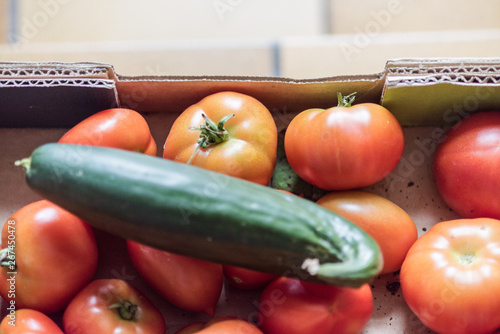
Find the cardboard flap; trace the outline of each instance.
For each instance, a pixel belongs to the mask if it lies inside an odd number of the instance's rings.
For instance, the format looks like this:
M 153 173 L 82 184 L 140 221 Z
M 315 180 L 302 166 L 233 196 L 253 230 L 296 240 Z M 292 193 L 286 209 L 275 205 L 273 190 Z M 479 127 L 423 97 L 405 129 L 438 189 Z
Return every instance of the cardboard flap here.
M 394 113 L 402 125 L 409 126 L 420 125 L 451 125 L 474 112 L 493 110 L 500 110 L 500 58 L 480 58 L 474 59 L 452 58 L 439 58 L 437 59 L 404 59 L 388 61 L 386 67 L 386 79 L 381 99 L 381 104 Z
M 337 105 L 337 91 L 347 95 L 356 91 L 356 102 L 379 102 L 384 83 L 383 73 L 363 76 L 344 76 L 307 80 L 297 80 L 285 78 L 259 77 L 227 77 L 207 76 L 193 77 L 165 76 L 129 77 L 118 77 L 117 85 L 120 99 L 123 106 L 144 112 L 180 112 L 208 95 L 222 91 L 229 90 L 251 95 L 260 101 L 270 109 L 294 113 L 310 108 L 327 108 Z
M 0 63 L 0 127 L 70 127 L 97 111 L 117 107 L 119 103 L 114 72 L 110 65 L 96 63 Z

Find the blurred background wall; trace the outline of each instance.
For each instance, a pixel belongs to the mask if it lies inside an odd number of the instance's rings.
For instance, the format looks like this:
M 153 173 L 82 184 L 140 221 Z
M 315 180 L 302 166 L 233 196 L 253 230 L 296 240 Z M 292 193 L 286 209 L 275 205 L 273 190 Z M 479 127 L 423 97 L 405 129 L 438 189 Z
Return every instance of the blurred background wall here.
M 99 61 L 113 64 L 117 72 L 124 75 L 160 74 L 173 75 L 222 75 L 277 76 L 297 78 L 315 78 L 349 74 L 368 74 L 383 71 L 387 59 L 418 57 L 500 57 L 500 1 L 492 0 L 253 0 L 0 0 L 0 61 Z

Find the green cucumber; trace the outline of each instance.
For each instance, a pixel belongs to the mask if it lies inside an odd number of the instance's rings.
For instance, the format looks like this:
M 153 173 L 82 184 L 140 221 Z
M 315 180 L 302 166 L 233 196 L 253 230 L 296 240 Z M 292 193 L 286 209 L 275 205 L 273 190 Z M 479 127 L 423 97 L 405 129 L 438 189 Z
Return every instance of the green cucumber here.
M 380 271 L 382 264 L 380 249 L 372 238 L 351 222 L 311 201 L 270 188 L 189 165 L 118 149 L 68 144 L 46 144 L 37 148 L 30 157 L 17 162 L 26 168 L 26 179 L 29 186 L 38 194 L 87 221 L 90 225 L 126 239 L 132 240 L 160 249 L 208 261 L 237 266 L 278 275 L 292 276 L 304 280 L 341 286 L 357 287 L 372 280 Z

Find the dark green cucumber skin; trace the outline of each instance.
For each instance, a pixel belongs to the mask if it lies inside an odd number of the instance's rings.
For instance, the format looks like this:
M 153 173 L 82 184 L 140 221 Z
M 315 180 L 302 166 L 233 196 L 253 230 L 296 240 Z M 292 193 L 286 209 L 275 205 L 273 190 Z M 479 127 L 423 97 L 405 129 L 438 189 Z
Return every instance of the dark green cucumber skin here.
M 293 276 L 305 280 L 342 286 L 356 287 L 370 281 L 378 274 L 382 266 L 380 251 L 374 240 L 351 222 L 308 200 L 253 183 L 177 162 L 118 149 L 68 144 L 44 144 L 33 152 L 30 165 L 26 172 L 27 184 L 38 194 L 87 221 L 90 225 L 126 239 L 132 240 L 163 250 L 214 262 L 243 267 L 273 274 Z M 307 258 L 319 259 L 321 264 L 319 272 L 314 274 L 300 267 Z

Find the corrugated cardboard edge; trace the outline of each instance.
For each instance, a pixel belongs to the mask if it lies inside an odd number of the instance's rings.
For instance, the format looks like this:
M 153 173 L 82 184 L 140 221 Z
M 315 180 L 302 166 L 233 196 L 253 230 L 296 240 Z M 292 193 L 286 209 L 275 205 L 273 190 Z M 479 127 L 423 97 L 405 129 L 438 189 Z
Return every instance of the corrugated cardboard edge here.
M 0 87 L 76 87 L 113 89 L 115 96 L 116 105 L 136 110 L 143 113 L 164 112 L 179 113 L 208 95 L 222 91 L 235 91 L 250 95 L 259 100 L 272 111 L 294 113 L 311 108 L 328 108 L 337 105 L 337 91 L 345 95 L 356 92 L 356 103 L 370 102 L 382 104 L 392 112 L 403 126 L 448 124 L 474 112 L 496 109 L 500 111 L 500 58 L 416 58 L 412 59 L 392 59 L 387 61 L 385 71 L 380 73 L 351 76 L 336 76 L 314 79 L 299 79 L 271 77 L 220 76 L 123 76 L 116 73 L 112 65 L 104 63 L 88 62 L 73 63 L 51 62 L 38 63 L 22 62 L 0 62 Z
M 408 126 L 439 125 L 451 126 L 455 123 L 473 113 L 483 111 L 500 110 L 500 58 L 418 58 L 414 59 L 397 59 L 388 61 L 386 65 L 386 79 L 380 103 L 394 113 L 402 125 Z
M 5 127 L 67 127 L 77 123 L 97 111 L 119 106 L 118 95 L 114 70 L 111 65 L 99 63 L 24 62 L 0 62 L 0 126 Z

